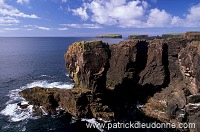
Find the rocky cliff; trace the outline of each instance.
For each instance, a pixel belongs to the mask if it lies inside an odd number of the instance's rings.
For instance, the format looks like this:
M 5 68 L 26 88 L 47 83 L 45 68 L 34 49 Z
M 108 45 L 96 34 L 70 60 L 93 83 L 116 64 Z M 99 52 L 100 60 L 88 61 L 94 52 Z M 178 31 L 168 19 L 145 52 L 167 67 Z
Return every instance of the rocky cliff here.
M 198 32 L 186 32 L 184 35 L 185 38 L 190 39 L 200 39 L 200 32 L 196 31 Z
M 196 132 L 200 131 L 200 92 L 200 70 L 199 66 L 200 62 L 200 41 L 183 38 L 168 38 L 166 39 L 144 40 L 139 40 L 137 39 L 126 42 L 122 42 L 116 45 L 109 45 L 100 41 L 77 42 L 71 45 L 65 55 L 66 65 L 69 75 L 74 80 L 75 84 L 73 89 L 69 90 L 48 89 L 38 88 L 28 89 L 21 92 L 20 94 L 29 101 L 30 104 L 34 104 L 37 106 L 43 106 L 47 112 L 54 113 L 55 109 L 60 106 L 68 113 L 75 117 L 100 118 L 107 120 L 127 118 L 127 113 L 131 113 L 137 107 L 131 107 L 139 103 L 144 105 L 140 110 L 147 116 L 158 120 L 162 122 L 180 123 L 195 123 L 196 129 L 180 129 L 186 131 L 192 131 Z
M 74 117 L 89 118 L 100 118 L 106 120 L 114 119 L 113 118 L 114 114 L 109 108 L 102 100 L 102 96 L 101 94 L 97 94 L 93 95 L 90 90 L 86 89 L 72 88 L 74 89 L 66 90 L 55 88 L 52 89 L 37 87 L 29 89 L 26 89 L 19 94 L 30 102 L 28 103 L 33 105 L 33 110 L 36 115 L 44 115 L 42 114 L 55 115 L 60 113 L 66 112 L 72 116 Z

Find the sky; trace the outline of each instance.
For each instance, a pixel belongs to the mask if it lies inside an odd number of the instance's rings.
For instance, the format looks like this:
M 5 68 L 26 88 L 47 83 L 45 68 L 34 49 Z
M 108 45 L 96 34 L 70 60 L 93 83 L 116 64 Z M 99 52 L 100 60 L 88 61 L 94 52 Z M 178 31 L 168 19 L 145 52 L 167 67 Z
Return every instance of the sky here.
M 200 31 L 200 0 L 0 0 L 0 37 L 46 37 L 50 36 L 73 37 L 91 37 L 106 34 L 121 34 L 125 37 L 131 34 L 147 34 L 151 36 L 156 35 L 160 35 L 166 33 L 182 33 L 188 31 Z

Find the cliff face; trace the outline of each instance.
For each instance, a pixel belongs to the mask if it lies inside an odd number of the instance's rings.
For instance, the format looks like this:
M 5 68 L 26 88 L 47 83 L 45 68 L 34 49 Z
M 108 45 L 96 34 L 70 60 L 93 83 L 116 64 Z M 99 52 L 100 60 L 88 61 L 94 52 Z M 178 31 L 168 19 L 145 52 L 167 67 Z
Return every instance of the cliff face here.
M 167 38 L 169 39 L 148 40 L 134 40 L 127 42 L 122 42 L 117 45 L 111 45 L 107 46 L 102 54 L 100 49 L 97 53 L 101 53 L 99 56 L 88 55 L 86 58 L 93 61 L 89 63 L 95 67 L 96 63 L 95 60 L 101 63 L 96 71 L 90 69 L 89 73 L 102 73 L 101 75 L 101 79 L 97 80 L 94 88 L 101 89 L 105 92 L 112 91 L 109 98 L 118 102 L 129 101 L 133 102 L 138 100 L 144 103 L 142 110 L 146 115 L 157 119 L 163 122 L 169 122 L 177 124 L 179 122 L 189 122 L 196 123 L 196 131 L 198 131 L 199 115 L 199 90 L 200 72 L 198 67 L 199 65 L 200 41 L 193 41 L 181 38 L 178 39 L 174 38 Z M 67 68 L 71 56 L 67 56 L 70 52 L 69 50 L 66 54 Z M 89 78 L 96 78 L 92 76 L 95 74 L 91 74 Z M 97 59 L 103 58 L 101 62 Z M 79 87 L 84 87 L 84 85 L 79 85 Z M 118 105 L 114 103 L 111 105 Z M 79 80 L 83 80 L 80 77 Z
M 105 86 L 106 82 L 105 78 L 107 69 L 108 69 L 108 61 L 110 56 L 110 52 L 109 45 L 104 43 L 100 41 L 92 41 L 86 42 L 82 41 L 84 42 L 79 42 L 72 44 L 74 45 L 69 46 L 68 52 L 65 54 L 66 66 L 68 70 L 70 77 L 74 78 L 75 83 L 75 87 L 85 88 L 90 89 L 94 91 L 99 90 L 101 90 L 107 86 Z
M 169 81 L 168 69 L 168 47 L 162 40 L 146 41 L 133 40 L 128 42 L 122 42 L 117 45 L 108 45 L 100 41 L 85 42 L 75 43 L 69 47 L 68 51 L 65 55 L 66 65 L 70 76 L 74 79 L 75 83 L 75 87 L 85 88 L 93 90 L 95 92 L 101 92 L 107 89 L 114 90 L 122 86 L 120 85 L 134 85 L 139 84 L 140 86 L 151 85 L 156 87 L 160 87 Z
M 188 41 L 183 39 L 178 42 L 177 41 L 165 42 L 168 46 L 168 70 L 169 78 L 167 85 L 162 86 L 161 91 L 155 93 L 151 98 L 147 100 L 147 102 L 142 109 L 144 113 L 148 116 L 158 119 L 163 122 L 169 122 L 177 124 L 181 122 L 195 123 L 196 127 L 195 129 L 190 129 L 190 131 L 196 131 L 196 132 L 200 130 L 199 125 L 200 115 L 199 110 L 200 110 L 199 89 L 199 73 L 200 73 L 198 65 L 199 65 L 199 53 L 200 41 L 194 41 L 186 43 Z M 167 60 L 162 60 L 165 61 Z
M 200 37 L 200 32 L 186 32 L 184 35 L 185 38 L 188 39 L 199 39 Z
M 56 99 L 57 106 L 61 106 L 67 112 L 76 117 L 91 117 L 107 119 L 120 118 L 127 114 L 126 110 L 132 110 L 132 105 L 136 104 L 139 102 L 143 104 L 141 111 L 148 116 L 164 122 L 169 122 L 177 124 L 180 122 L 185 122 L 196 123 L 196 129 L 189 129 L 196 132 L 200 131 L 200 92 L 200 70 L 199 66 L 200 62 L 200 41 L 190 40 L 182 38 L 168 38 L 166 39 L 144 40 L 137 40 L 137 39 L 126 42 L 122 42 L 117 45 L 109 45 L 100 41 L 78 42 L 71 45 L 65 55 L 66 65 L 70 77 L 74 79 L 75 83 L 75 88 L 71 90 L 65 90 L 66 94 L 61 92 L 53 95 L 54 99 L 59 95 L 59 99 Z M 25 98 L 31 102 L 35 102 L 38 97 L 27 96 L 30 90 L 25 90 L 20 94 Z M 41 105 L 45 105 L 45 103 L 41 103 Z

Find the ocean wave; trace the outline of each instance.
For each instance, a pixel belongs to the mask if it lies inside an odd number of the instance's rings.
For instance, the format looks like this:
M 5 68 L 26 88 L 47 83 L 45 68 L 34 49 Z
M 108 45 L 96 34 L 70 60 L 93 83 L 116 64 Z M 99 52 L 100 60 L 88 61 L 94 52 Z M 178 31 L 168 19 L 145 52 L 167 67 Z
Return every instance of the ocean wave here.
M 16 122 L 28 119 L 36 119 L 39 117 L 34 117 L 33 112 L 33 107 L 34 106 L 30 105 L 25 109 L 21 109 L 17 104 L 19 103 L 24 104 L 28 104 L 25 99 L 20 96 L 19 93 L 20 92 L 25 89 L 36 87 L 50 88 L 54 88 L 69 89 L 73 88 L 73 84 L 61 82 L 49 82 L 46 80 L 41 80 L 39 81 L 35 81 L 26 85 L 21 87 L 22 88 L 11 90 L 7 96 L 11 97 L 10 98 L 6 103 L 6 107 L 1 112 L 0 110 L 0 114 L 4 115 L 9 117 L 9 121 L 12 122 Z
M 32 107 L 34 106 L 30 105 L 25 109 L 18 108 L 20 107 L 16 104 L 18 103 L 13 103 L 15 104 L 8 104 L 5 109 L 1 111 L 1 115 L 2 114 L 6 116 L 9 116 L 9 121 L 14 122 L 16 122 L 24 120 L 29 118 L 33 118 L 32 113 Z
M 60 82 L 51 82 L 51 83 L 45 80 L 41 80 L 43 81 L 36 81 L 32 83 L 26 85 L 25 87 L 30 88 L 36 87 L 51 88 L 58 88 L 65 89 L 69 89 L 73 88 L 73 84 Z
M 69 77 L 69 74 L 67 73 L 64 74 L 68 77 Z
M 33 79 L 36 80 L 49 80 L 57 78 L 54 76 L 52 76 L 44 74 L 39 76 L 38 76 Z
M 52 77 L 48 75 L 43 74 L 45 75 L 41 75 L 38 77 Z

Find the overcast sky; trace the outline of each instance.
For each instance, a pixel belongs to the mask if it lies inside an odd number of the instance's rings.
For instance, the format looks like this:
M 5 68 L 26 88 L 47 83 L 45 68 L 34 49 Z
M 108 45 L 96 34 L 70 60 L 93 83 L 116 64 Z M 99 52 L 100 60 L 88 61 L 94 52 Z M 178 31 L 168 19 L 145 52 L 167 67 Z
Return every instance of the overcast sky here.
M 111 33 L 118 33 L 123 35 L 124 37 L 130 34 L 140 34 L 159 35 L 165 33 L 179 33 L 187 31 L 200 31 L 200 0 L 148 0 L 144 1 L 140 0 L 0 0 L 0 36 L 93 36 Z

